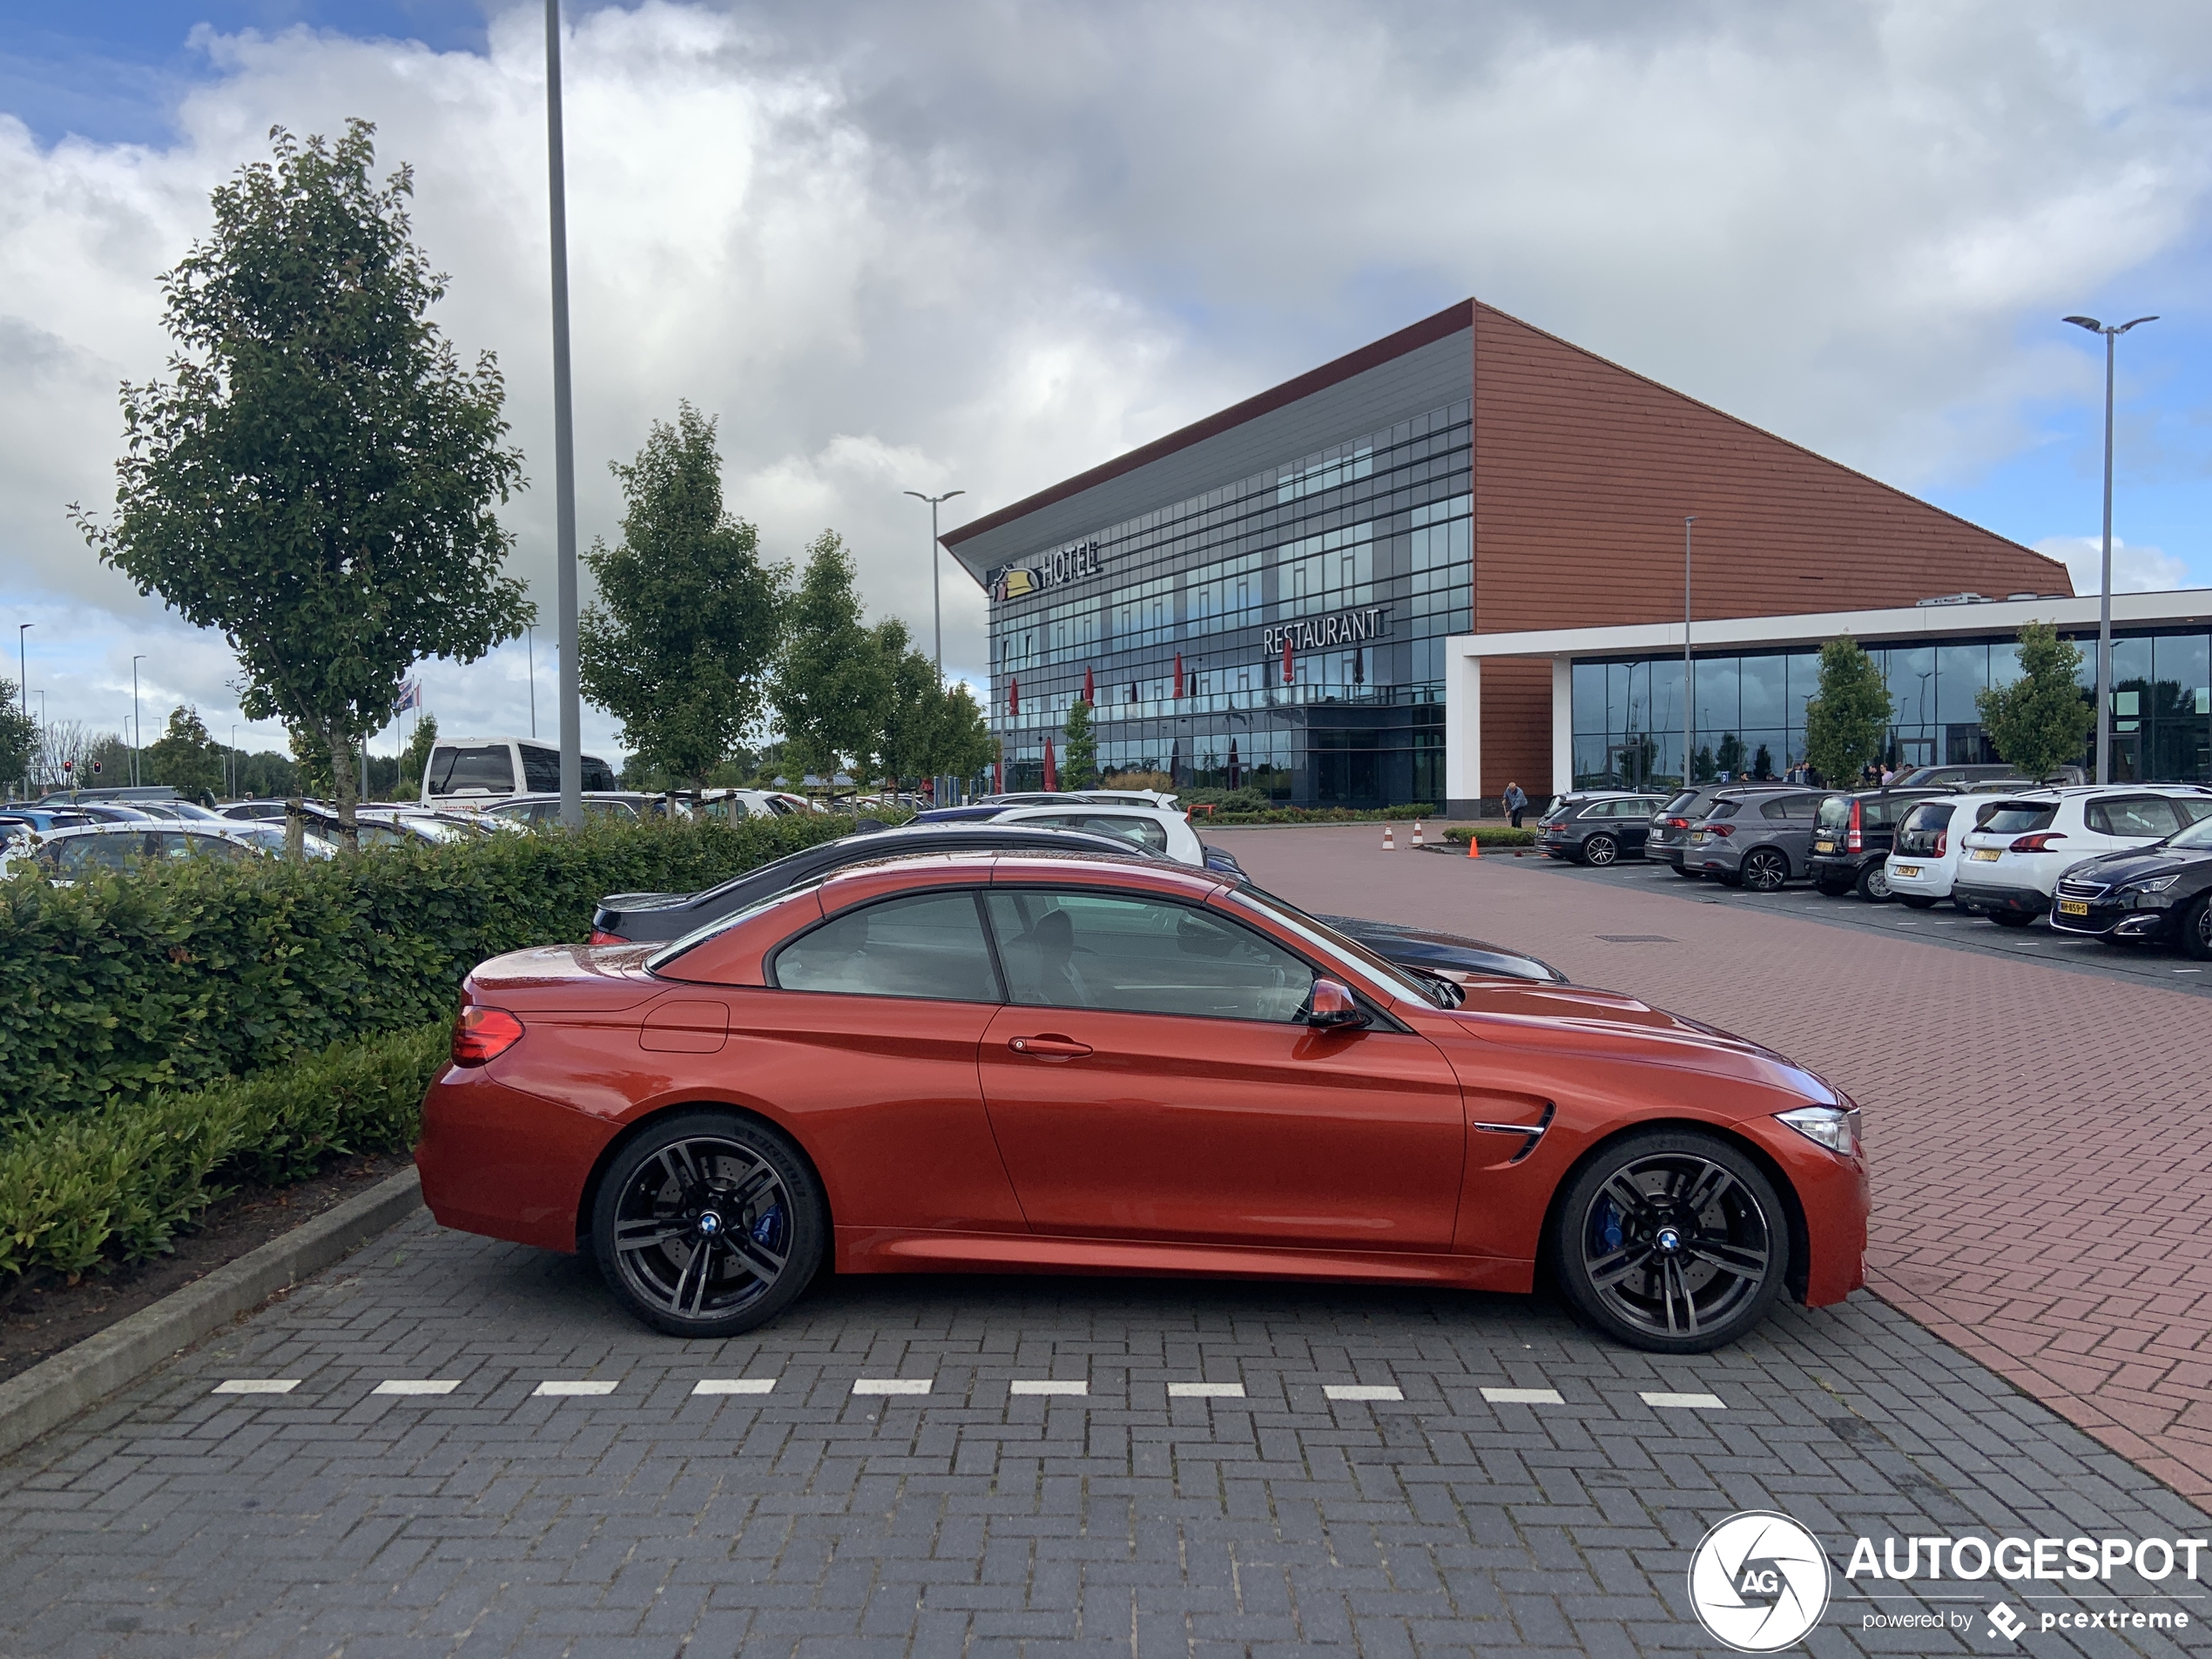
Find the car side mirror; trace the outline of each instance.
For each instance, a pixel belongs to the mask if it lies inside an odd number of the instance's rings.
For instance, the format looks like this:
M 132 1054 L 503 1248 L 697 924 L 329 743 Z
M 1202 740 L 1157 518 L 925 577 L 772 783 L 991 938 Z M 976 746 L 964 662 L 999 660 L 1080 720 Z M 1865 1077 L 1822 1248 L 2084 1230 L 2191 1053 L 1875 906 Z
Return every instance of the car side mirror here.
M 1365 1027 L 1370 1022 L 1367 1015 L 1359 1008 L 1351 991 L 1345 985 L 1325 977 L 1314 981 L 1305 1022 L 1315 1029 L 1346 1029 Z

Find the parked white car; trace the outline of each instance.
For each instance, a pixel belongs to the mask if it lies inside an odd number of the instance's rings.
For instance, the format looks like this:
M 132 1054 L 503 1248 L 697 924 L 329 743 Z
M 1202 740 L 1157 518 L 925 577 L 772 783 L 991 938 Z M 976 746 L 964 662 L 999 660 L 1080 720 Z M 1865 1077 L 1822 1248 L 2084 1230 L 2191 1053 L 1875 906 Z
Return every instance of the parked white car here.
M 124 823 L 87 825 L 57 830 L 37 838 L 28 854 L 31 865 L 56 886 L 69 886 L 99 871 L 122 871 L 141 863 L 195 857 L 230 862 L 283 855 L 285 833 L 280 826 L 235 823 L 212 824 L 173 822 L 156 826 Z M 323 860 L 335 855 L 334 845 L 311 834 L 303 840 L 307 857 Z
M 516 737 L 439 738 L 434 745 L 423 772 L 419 804 L 426 807 L 447 806 L 480 806 L 521 794 L 557 792 L 561 787 L 559 749 L 530 738 Z M 614 772 L 603 758 L 582 755 L 582 788 L 587 792 L 613 792 L 617 788 Z
M 1009 807 L 988 821 L 1085 831 L 1117 836 L 1133 842 L 1136 849 L 1200 868 L 1208 867 L 1208 850 L 1182 813 L 1169 808 L 1134 802 Z
M 1979 828 L 1966 833 L 1951 894 L 1955 904 L 2006 927 L 2023 927 L 2047 914 L 2059 877 L 2072 865 L 2098 854 L 2147 846 L 2212 813 L 2212 789 L 2182 785 L 2115 785 L 2025 792 L 1999 798 Z
M 2006 797 L 1981 793 L 1955 795 L 1923 800 L 1912 806 L 1896 831 L 1893 846 L 1886 860 L 1885 873 L 1890 894 L 1910 907 L 1926 908 L 1951 897 L 1967 832 L 1979 827 Z

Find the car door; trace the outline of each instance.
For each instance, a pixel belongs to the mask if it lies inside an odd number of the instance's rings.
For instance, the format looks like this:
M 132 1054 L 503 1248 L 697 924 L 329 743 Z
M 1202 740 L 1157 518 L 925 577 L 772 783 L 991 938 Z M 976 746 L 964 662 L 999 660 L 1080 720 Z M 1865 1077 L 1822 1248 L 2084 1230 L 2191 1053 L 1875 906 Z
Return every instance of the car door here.
M 1317 1032 L 1301 1020 L 1315 974 L 1305 960 L 1256 930 L 1204 907 L 1095 889 L 994 888 L 987 903 L 1009 999 L 982 1036 L 980 1070 L 991 1123 L 1029 1225 L 1038 1232 L 1122 1239 L 1349 1250 L 1446 1251 L 1453 1237 L 1464 1158 L 1463 1111 L 1453 1071 L 1426 1038 L 1393 1028 Z

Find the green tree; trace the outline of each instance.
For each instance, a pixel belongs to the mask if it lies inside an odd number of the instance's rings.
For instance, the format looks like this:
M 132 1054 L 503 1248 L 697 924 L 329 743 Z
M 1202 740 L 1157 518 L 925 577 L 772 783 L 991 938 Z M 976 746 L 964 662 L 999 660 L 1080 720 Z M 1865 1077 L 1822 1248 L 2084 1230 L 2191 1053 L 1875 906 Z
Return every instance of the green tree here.
M 2041 779 L 2064 765 L 2080 761 L 2096 718 L 2093 695 L 2085 697 L 2078 681 L 2084 653 L 2070 641 L 2059 637 L 2050 624 L 2031 622 L 2021 628 L 2017 646 L 2021 676 L 2009 685 L 1987 687 L 1976 694 L 1980 720 L 2000 757 L 2027 778 Z
M 438 727 L 435 715 L 424 712 L 418 719 L 410 741 L 400 758 L 398 793 L 404 799 L 420 799 L 422 772 L 437 736 Z
M 163 737 L 147 747 L 142 757 L 141 772 L 144 781 L 170 786 L 186 799 L 197 800 L 211 797 L 225 785 L 222 750 L 211 738 L 195 708 L 179 706 L 172 711 Z
M 373 125 L 355 118 L 335 145 L 271 129 L 273 159 L 248 165 L 213 192 L 214 232 L 162 278 L 165 325 L 178 344 L 168 380 L 122 388 L 126 453 L 118 463 L 118 516 L 104 525 L 78 507 L 71 515 L 100 557 L 198 625 L 222 630 L 246 671 L 241 707 L 247 718 L 277 718 L 326 759 L 346 838 L 352 840 L 358 742 L 384 725 L 409 667 L 429 656 L 471 661 L 520 631 L 532 613 L 523 583 L 500 573 L 512 539 L 495 514 L 522 483 L 521 453 L 504 445 L 503 383 L 490 353 L 466 369 L 426 313 L 445 288 L 410 237 L 408 168 L 374 182 Z
M 30 782 L 39 745 L 39 733 L 37 720 L 23 711 L 20 689 L 17 683 L 0 678 L 0 783 Z
M 622 544 L 611 550 L 597 542 L 585 556 L 601 596 L 582 617 L 580 671 L 584 694 L 618 719 L 637 765 L 699 789 L 764 711 L 787 571 L 760 563 L 755 529 L 725 511 L 714 421 L 685 402 L 673 427 L 656 421 L 635 462 L 612 465 L 626 502 Z
M 1806 756 L 1811 765 L 1829 786 L 1848 786 L 1863 767 L 1880 753 L 1891 717 L 1891 698 L 1878 667 L 1851 637 L 1844 636 L 1823 644 L 1817 688 L 1806 705 Z
M 1078 698 L 1070 706 L 1065 724 L 1065 760 L 1060 770 L 1064 786 L 1071 790 L 1084 790 L 1096 786 L 1096 740 L 1092 724 L 1090 705 Z
M 880 751 L 891 677 L 882 639 L 861 623 L 853 564 L 836 532 L 826 530 L 807 548 L 807 558 L 786 610 L 785 641 L 774 684 L 773 704 L 784 733 L 786 770 L 817 772 L 826 779 L 848 764 L 861 768 Z
M 939 729 L 937 754 L 931 768 L 933 774 L 965 779 L 981 775 L 998 755 L 998 745 L 981 707 L 965 682 L 954 682 L 944 691 L 944 711 Z
M 875 770 L 895 784 L 918 781 L 933 774 L 946 705 L 932 658 L 911 646 L 906 624 L 893 618 L 878 624 L 870 633 L 883 662 L 885 694 L 881 713 L 881 732 L 872 758 Z

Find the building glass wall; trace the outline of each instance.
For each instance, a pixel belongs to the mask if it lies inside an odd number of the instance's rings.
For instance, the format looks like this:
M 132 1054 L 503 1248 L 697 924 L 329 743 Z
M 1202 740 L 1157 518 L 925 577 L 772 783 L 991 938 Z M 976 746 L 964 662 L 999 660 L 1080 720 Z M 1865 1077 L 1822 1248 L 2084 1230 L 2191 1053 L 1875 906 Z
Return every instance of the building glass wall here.
M 1035 554 L 992 573 L 993 727 L 1002 743 L 1008 789 L 1039 787 L 1048 736 L 1063 756 L 1066 715 L 1091 674 L 1100 769 L 1167 772 L 1179 786 L 1248 786 L 1296 805 L 1366 806 L 1443 800 L 1443 641 L 1471 625 L 1470 406 L 1461 401 Z
M 2115 636 L 2114 646 L 2113 774 L 2117 781 L 2212 781 L 2212 633 L 2194 630 Z M 1775 779 L 1804 756 L 1804 703 L 1817 687 L 1818 653 L 1776 651 L 1694 658 L 1691 776 Z M 1577 662 L 1573 668 L 1574 777 L 1577 787 L 1671 786 L 1683 776 L 1683 664 L 1677 656 Z M 1958 639 L 1866 647 L 1884 673 L 1892 699 L 1892 727 L 1885 758 L 1901 765 L 1987 763 L 1998 759 L 1979 722 L 1975 693 L 2019 677 L 2015 641 L 1963 636 Z M 2094 695 L 2095 637 L 2074 636 L 2085 656 L 2080 678 L 2086 695 Z

